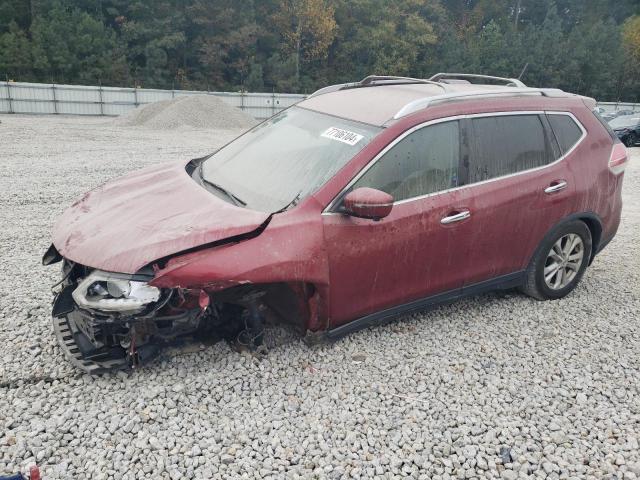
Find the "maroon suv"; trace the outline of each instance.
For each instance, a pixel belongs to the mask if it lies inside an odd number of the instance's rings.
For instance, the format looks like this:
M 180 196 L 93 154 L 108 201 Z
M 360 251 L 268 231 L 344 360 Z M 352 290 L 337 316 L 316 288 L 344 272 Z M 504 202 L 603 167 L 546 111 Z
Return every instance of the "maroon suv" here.
M 261 343 L 265 322 L 286 321 L 312 340 L 331 339 L 402 314 L 489 290 L 517 287 L 537 299 L 559 299 L 572 291 L 597 253 L 614 237 L 620 221 L 622 178 L 627 159 L 626 149 L 594 110 L 595 100 L 552 89 L 526 88 L 519 80 L 441 73 L 428 80 L 394 77 L 368 77 L 360 82 L 328 87 L 269 119 L 207 157 L 144 169 L 88 192 L 65 212 L 54 229 L 53 244 L 43 259 L 45 265 L 63 260 L 63 279 L 53 309 L 55 331 L 66 354 L 77 366 L 93 373 L 135 365 L 153 357 L 161 346 L 182 337 L 205 332 L 255 348 Z

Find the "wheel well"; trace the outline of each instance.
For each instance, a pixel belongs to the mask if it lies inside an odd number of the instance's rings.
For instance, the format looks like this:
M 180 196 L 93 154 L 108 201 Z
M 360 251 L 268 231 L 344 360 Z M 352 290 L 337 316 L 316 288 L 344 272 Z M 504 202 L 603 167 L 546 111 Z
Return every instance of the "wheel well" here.
M 599 221 L 593 217 L 584 216 L 578 218 L 586 224 L 590 231 L 592 239 L 592 247 L 590 259 L 589 265 L 595 257 L 595 254 L 598 250 L 602 234 L 602 227 Z
M 311 311 L 309 302 L 316 292 L 315 284 L 301 282 L 276 282 L 274 283 L 252 284 L 244 284 L 226 289 L 213 294 L 213 299 L 218 302 L 234 304 L 244 306 L 249 298 L 258 298 L 260 303 L 268 307 L 284 322 L 291 325 L 304 334 L 308 326 L 310 317 L 315 313 Z
M 527 265 L 530 265 L 533 260 L 536 256 L 545 240 L 558 228 L 568 222 L 579 220 L 583 222 L 590 231 L 592 239 L 592 249 L 589 261 L 589 266 L 593 261 L 601 241 L 602 231 L 602 225 L 596 214 L 587 212 L 569 215 L 556 224 L 545 235 L 536 248 Z

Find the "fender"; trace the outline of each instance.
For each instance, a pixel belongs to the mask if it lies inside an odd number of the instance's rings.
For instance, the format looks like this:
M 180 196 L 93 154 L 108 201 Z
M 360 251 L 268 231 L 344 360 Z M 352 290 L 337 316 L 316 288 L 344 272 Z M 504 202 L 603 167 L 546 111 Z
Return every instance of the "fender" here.
M 316 293 L 314 311 L 318 311 L 318 318 L 307 327 L 314 329 L 325 328 L 328 322 L 329 278 L 328 256 L 325 248 L 320 204 L 312 199 L 293 209 L 273 216 L 260 234 L 234 242 L 189 252 L 167 259 L 164 264 L 153 263 L 155 275 L 150 284 L 162 288 L 202 289 L 215 296 L 217 292 L 242 285 L 283 283 L 294 284 L 312 284 Z M 305 297 L 304 302 L 311 301 Z
M 527 267 L 527 269 L 532 260 L 539 252 L 542 244 L 561 226 L 571 221 L 580 220 L 584 222 L 590 230 L 592 237 L 592 249 L 589 262 L 590 266 L 598 252 L 602 250 L 601 241 L 602 232 L 603 228 L 601 219 L 595 212 L 587 211 L 588 212 L 574 213 L 563 218 L 552 227 L 539 242 L 538 245 L 530 257 Z

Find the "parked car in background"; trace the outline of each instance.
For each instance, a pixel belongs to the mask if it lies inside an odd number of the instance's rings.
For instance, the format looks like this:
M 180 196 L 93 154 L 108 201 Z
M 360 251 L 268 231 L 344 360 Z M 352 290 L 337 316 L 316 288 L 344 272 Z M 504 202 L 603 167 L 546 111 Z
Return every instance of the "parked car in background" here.
M 633 110 L 624 109 L 626 110 L 618 110 L 611 112 L 603 114 L 601 114 L 607 121 L 611 121 L 612 119 L 624 116 L 632 115 L 636 115 L 640 114 L 640 112 L 636 112 Z
M 605 111 L 603 112 L 601 107 L 597 107 L 597 110 L 601 117 L 608 122 L 614 119 L 622 116 L 635 115 L 640 115 L 640 113 L 633 110 L 627 110 L 629 109 L 607 112 Z
M 615 118 L 616 118 L 616 112 L 612 111 L 609 112 L 602 107 L 597 107 L 594 109 L 594 113 L 596 113 L 604 120 L 608 122 L 609 121 Z
M 609 122 L 609 124 L 619 139 L 628 147 L 632 147 L 636 145 L 640 142 L 640 112 L 638 112 L 638 116 L 634 116 L 628 115 L 616 118 Z
M 81 369 L 93 373 L 142 364 L 175 338 L 211 330 L 232 341 L 258 349 L 267 318 L 290 323 L 310 341 L 338 338 L 352 331 L 386 322 L 397 316 L 486 291 L 516 287 L 538 300 L 556 300 L 574 290 L 591 262 L 615 235 L 620 221 L 623 174 L 627 161 L 627 150 L 595 111 L 595 100 L 554 89 L 528 88 L 517 79 L 440 73 L 429 79 L 370 76 L 359 82 L 329 86 L 267 120 L 207 157 L 154 166 L 102 185 L 75 202 L 59 219 L 43 264 L 62 263 L 62 281 L 53 308 L 54 329 L 64 353 Z

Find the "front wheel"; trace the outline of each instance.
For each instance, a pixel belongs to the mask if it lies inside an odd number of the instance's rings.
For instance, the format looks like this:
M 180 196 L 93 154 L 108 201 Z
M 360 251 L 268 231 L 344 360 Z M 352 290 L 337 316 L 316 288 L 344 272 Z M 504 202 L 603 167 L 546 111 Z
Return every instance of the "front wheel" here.
M 531 262 L 527 270 L 524 284 L 522 288 L 523 292 L 540 300 L 549 300 L 562 298 L 571 292 L 576 286 L 582 277 L 588 265 L 592 248 L 592 238 L 589 228 L 581 221 L 572 221 L 556 228 L 554 232 L 546 237 Z
M 627 147 L 631 147 L 635 146 L 638 141 L 636 134 L 632 133 L 630 133 L 627 138 L 625 142 L 625 146 Z

